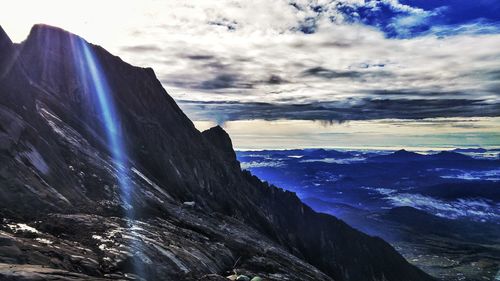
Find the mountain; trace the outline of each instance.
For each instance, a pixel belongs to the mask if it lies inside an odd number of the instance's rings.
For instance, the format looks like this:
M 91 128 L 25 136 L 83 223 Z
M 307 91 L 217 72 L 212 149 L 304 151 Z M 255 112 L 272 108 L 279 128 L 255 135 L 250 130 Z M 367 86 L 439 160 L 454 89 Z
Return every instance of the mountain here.
M 500 190 L 498 181 L 488 181 L 470 180 L 463 182 L 449 182 L 435 185 L 420 187 L 414 189 L 409 192 L 419 194 L 447 200 L 476 199 L 489 200 L 493 202 L 500 202 Z
M 452 152 L 463 153 L 484 153 L 488 151 L 487 149 L 481 148 L 457 148 L 452 150 L 454 151 Z
M 5 32 L 0 25 L 0 77 L 4 76 L 5 73 L 10 65 L 10 58 L 14 56 L 12 56 L 13 47 L 13 43 Z
M 381 162 L 397 162 L 420 161 L 436 161 L 443 162 L 464 161 L 468 161 L 473 159 L 466 155 L 459 153 L 451 151 L 442 151 L 435 154 L 425 155 L 413 152 L 408 151 L 404 149 L 401 149 L 390 154 L 374 156 L 369 158 L 370 161 Z
M 427 156 L 434 160 L 439 161 L 468 161 L 473 159 L 469 156 L 459 153 L 451 151 L 441 151 L 441 152 Z
M 458 220 L 448 219 L 432 215 L 423 211 L 415 209 L 411 207 L 395 207 L 382 214 L 379 218 L 405 225 L 404 231 L 417 232 L 421 239 L 425 235 L 434 235 L 434 237 L 443 237 L 457 239 L 462 239 L 463 241 L 494 245 L 498 239 L 498 235 L 496 235 L 500 229 L 500 225 L 496 224 L 486 224 L 469 220 L 459 219 Z M 481 228 L 481 233 L 476 230 Z M 409 216 L 413 219 L 408 220 Z M 500 250 L 495 249 L 497 253 Z
M 351 154 L 347 152 L 343 152 L 329 149 L 330 150 L 320 149 L 311 149 L 309 150 L 305 150 L 305 152 L 309 152 L 302 158 L 307 159 L 312 159 L 333 158 L 348 158 L 353 156 Z
M 386 162 L 417 161 L 423 160 L 427 157 L 426 156 L 418 153 L 408 151 L 404 149 L 402 149 L 387 155 L 380 155 L 374 156 L 369 158 L 370 161 L 385 162 Z
M 0 213 L 3 219 L 0 228 L 0 280 L 107 280 L 117 279 L 178 280 L 225 280 L 218 275 L 238 274 L 257 275 L 267 280 L 434 280 L 410 264 L 382 239 L 363 234 L 332 216 L 317 213 L 302 203 L 295 194 L 266 184 L 248 172 L 241 170 L 228 135 L 220 126 L 200 133 L 163 88 L 152 69 L 135 67 L 77 36 L 55 27 L 36 25 L 22 44 L 13 44 L 4 33 L 0 33 L 1 47 L 12 51 L 4 53 L 1 68 L 9 69 L 0 78 Z

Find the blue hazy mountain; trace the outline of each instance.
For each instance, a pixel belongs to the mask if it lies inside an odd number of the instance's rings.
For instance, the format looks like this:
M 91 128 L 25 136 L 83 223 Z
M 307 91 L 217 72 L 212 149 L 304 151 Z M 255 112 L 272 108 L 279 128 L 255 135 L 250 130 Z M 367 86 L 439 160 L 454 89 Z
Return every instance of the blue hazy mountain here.
M 416 152 L 404 150 L 390 151 L 365 150 L 361 151 L 324 149 L 245 151 L 236 152 L 242 167 L 249 170 L 261 179 L 294 192 L 307 204 L 317 211 L 334 215 L 362 231 L 379 236 L 391 242 L 406 258 L 433 275 L 444 280 L 492 280 L 499 269 L 500 255 L 500 164 L 497 150 L 480 148 L 458 148 L 451 151 L 432 151 Z
M 390 154 L 371 157 L 369 160 L 377 162 L 388 162 L 386 161 L 393 162 L 410 161 L 414 161 L 425 160 L 427 156 L 418 153 L 412 152 L 402 149 Z

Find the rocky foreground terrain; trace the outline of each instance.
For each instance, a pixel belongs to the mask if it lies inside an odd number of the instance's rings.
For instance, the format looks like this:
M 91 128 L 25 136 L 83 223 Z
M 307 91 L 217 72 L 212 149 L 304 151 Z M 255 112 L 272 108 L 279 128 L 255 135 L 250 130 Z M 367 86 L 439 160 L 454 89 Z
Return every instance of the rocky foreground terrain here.
M 382 239 L 365 235 L 332 216 L 316 213 L 300 201 L 295 194 L 264 183 L 249 173 L 240 169 L 228 135 L 219 126 L 200 133 L 161 86 L 152 69 L 131 66 L 98 46 L 91 45 L 81 38 L 60 29 L 43 25 L 36 25 L 22 44 L 13 44 L 4 31 L 0 29 L 0 280 L 225 280 L 230 275 L 258 276 L 264 280 L 389 280 L 400 281 L 433 280 L 429 276 L 410 264 Z M 116 128 L 111 132 L 123 145 L 123 159 L 118 161 L 109 137 L 110 119 Z M 102 107 L 103 95 L 108 95 L 110 111 Z

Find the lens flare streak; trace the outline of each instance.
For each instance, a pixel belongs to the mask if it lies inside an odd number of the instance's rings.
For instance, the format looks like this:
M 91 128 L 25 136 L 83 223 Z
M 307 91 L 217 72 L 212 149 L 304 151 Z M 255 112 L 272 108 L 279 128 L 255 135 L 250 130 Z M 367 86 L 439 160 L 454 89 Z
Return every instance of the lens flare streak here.
M 111 89 L 108 84 L 106 77 L 92 48 L 87 42 L 80 38 L 71 38 L 75 63 L 80 77 L 87 92 L 95 97 L 97 101 L 96 108 L 103 122 L 102 126 L 106 134 L 106 139 L 112 158 L 115 169 L 123 207 L 128 230 L 131 235 L 131 241 L 129 247 L 130 251 L 133 256 L 133 266 L 134 274 L 140 276 L 144 276 L 144 271 L 140 260 L 143 256 L 143 244 L 140 238 L 141 235 L 136 231 L 136 214 L 133 207 L 132 196 L 132 185 L 130 180 L 128 160 L 126 147 L 123 141 L 123 133 L 120 129 L 121 122 L 114 103 Z
M 119 134 L 119 129 L 117 125 L 119 123 L 118 116 L 115 111 L 115 108 L 110 96 L 110 90 L 102 72 L 99 68 L 94 55 L 86 42 L 82 41 L 81 45 L 83 54 L 83 58 L 88 68 L 87 72 L 90 76 L 91 81 L 94 88 L 94 92 L 97 97 L 100 111 L 103 119 L 108 141 L 112 154 L 113 160 L 115 161 L 118 174 L 118 178 L 123 199 L 125 204 L 130 205 L 130 184 L 128 180 L 128 169 L 126 161 L 126 152 L 125 147 Z

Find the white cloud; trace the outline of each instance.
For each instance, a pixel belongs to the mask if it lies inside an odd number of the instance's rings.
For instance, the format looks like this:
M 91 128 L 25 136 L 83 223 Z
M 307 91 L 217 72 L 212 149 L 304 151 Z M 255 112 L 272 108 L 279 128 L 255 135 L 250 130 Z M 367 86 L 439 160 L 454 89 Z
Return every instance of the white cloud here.
M 479 199 L 475 200 L 465 199 L 460 199 L 449 201 L 441 200 L 417 194 L 400 193 L 402 194 L 390 195 L 386 198 L 395 206 L 409 206 L 421 210 L 430 212 L 438 216 L 451 219 L 468 218 L 479 220 L 486 220 L 495 221 L 500 218 L 499 207 L 498 203 L 487 200 L 483 200 Z
M 404 40 L 386 39 L 383 33 L 371 27 L 358 24 L 333 24 L 325 17 L 318 18 L 316 33 L 307 35 L 293 30 L 310 14 L 306 11 L 295 9 L 285 1 L 262 1 L 250 2 L 222 1 L 187 4 L 183 1 L 169 1 L 154 17 L 165 19 L 162 24 L 137 29 L 137 42 L 154 45 L 162 49 L 149 52 L 133 52 L 119 51 L 121 55 L 137 64 L 152 66 L 171 94 L 178 99 L 213 101 L 261 101 L 275 103 L 302 103 L 343 100 L 350 98 L 373 97 L 372 91 L 411 92 L 404 97 L 411 98 L 463 98 L 462 93 L 468 98 L 497 100 L 495 81 L 487 79 L 481 74 L 494 71 L 500 67 L 500 51 L 492 46 L 500 46 L 500 36 L 495 34 L 483 35 L 459 35 L 440 39 L 432 35 Z M 304 70 L 319 67 L 338 72 L 357 71 L 358 77 L 344 76 L 332 79 L 304 74 Z M 203 82 L 215 79 L 221 74 L 233 76 L 227 87 L 203 89 Z M 279 76 L 284 83 L 266 83 L 272 76 Z M 202 60 L 189 59 L 189 56 L 212 56 Z M 224 26 L 224 22 L 234 23 L 235 29 L 231 30 Z M 358 67 L 367 65 L 378 65 L 382 67 Z M 221 25 L 209 24 L 220 21 Z

